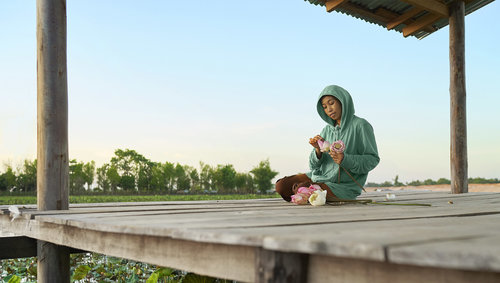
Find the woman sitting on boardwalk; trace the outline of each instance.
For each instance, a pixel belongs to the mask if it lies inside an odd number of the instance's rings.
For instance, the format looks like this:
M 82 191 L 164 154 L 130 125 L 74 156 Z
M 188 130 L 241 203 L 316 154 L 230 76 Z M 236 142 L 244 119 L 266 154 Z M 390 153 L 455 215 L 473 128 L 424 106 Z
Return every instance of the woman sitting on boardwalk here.
M 365 184 L 368 174 L 380 162 L 372 126 L 364 119 L 354 115 L 354 106 L 350 95 L 344 88 L 334 85 L 326 87 L 320 94 L 317 104 L 317 110 L 320 116 L 327 124 L 323 129 L 320 134 L 310 139 L 309 143 L 314 147 L 310 155 L 309 164 L 311 171 L 306 174 L 300 174 L 284 177 L 276 182 L 276 191 L 287 201 L 291 201 L 291 197 L 299 187 L 308 186 L 312 183 L 320 185 L 322 189 L 327 191 L 327 200 L 339 199 L 355 199 L 361 192 L 361 187 Z M 345 150 L 341 154 L 334 151 L 326 153 L 320 151 L 319 140 L 331 143 L 340 140 L 345 144 Z

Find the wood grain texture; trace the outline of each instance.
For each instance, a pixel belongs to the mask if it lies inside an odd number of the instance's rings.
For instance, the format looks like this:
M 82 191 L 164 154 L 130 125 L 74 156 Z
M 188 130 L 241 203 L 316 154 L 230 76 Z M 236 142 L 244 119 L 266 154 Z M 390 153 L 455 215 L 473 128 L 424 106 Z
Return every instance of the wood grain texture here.
M 66 0 L 37 0 L 37 84 L 37 204 L 39 210 L 54 210 L 69 209 L 69 168 L 68 145 L 68 98 L 67 75 L 66 40 Z
M 494 245 L 500 238 L 500 193 L 475 193 L 461 194 L 418 192 L 394 192 L 398 203 L 418 202 L 431 203 L 431 207 L 375 205 L 309 206 L 298 206 L 282 201 L 254 200 L 242 202 L 200 202 L 198 207 L 194 201 L 188 204 L 172 203 L 133 205 L 110 204 L 108 208 L 103 204 L 89 206 L 79 205 L 67 211 L 34 211 L 30 209 L 21 209 L 23 216 L 11 222 L 8 214 L 0 214 L 0 230 L 8 231 L 60 245 L 132 259 L 218 277 L 242 281 L 255 281 L 259 273 L 256 262 L 256 254 L 261 248 L 273 254 L 307 254 L 309 258 L 322 257 L 336 260 L 340 258 L 380 264 L 368 269 L 384 278 L 382 274 L 390 271 L 390 267 L 408 266 L 416 276 L 419 269 L 442 276 L 451 272 L 450 278 L 460 277 L 461 272 L 475 272 L 480 276 L 497 276 L 500 271 L 500 250 Z M 320 278 L 332 280 L 329 269 L 310 275 L 315 268 L 309 260 L 309 282 L 318 282 Z M 364 282 L 350 273 L 366 271 L 352 268 L 348 276 L 340 271 L 335 276 L 350 278 L 355 282 Z M 386 192 L 370 192 L 362 195 L 382 202 Z
M 450 39 L 449 55 L 450 57 L 450 130 L 451 128 L 450 141 L 451 191 L 456 194 L 468 192 L 468 171 L 467 148 L 466 100 L 465 61 L 465 5 L 463 1 L 458 0 L 451 2 L 450 7 L 449 27 Z
M 313 283 L 335 282 L 338 283 L 381 283 L 394 282 L 417 283 L 425 282 L 428 283 L 468 283 L 472 282 L 491 283 L 500 282 L 500 273 L 437 268 L 433 267 L 420 266 L 386 263 L 388 262 L 377 262 L 315 255 L 310 257 L 309 263 L 308 282 Z
M 37 161 L 37 205 L 39 210 L 67 210 L 69 206 L 69 167 L 68 144 L 68 98 L 66 44 L 66 0 L 37 0 L 36 4 L 37 24 Z M 42 241 L 38 241 L 37 253 L 38 257 L 37 278 L 38 282 L 70 282 L 69 267 L 69 248 Z

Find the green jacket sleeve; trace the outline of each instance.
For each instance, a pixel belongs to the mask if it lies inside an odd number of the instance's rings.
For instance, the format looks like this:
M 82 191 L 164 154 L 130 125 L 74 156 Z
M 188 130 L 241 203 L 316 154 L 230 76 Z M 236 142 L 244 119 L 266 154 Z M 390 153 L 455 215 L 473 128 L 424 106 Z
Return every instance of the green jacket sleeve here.
M 318 159 L 316 155 L 315 149 L 313 148 L 309 158 L 309 166 L 311 171 L 317 173 L 318 173 L 318 170 L 320 170 L 321 166 L 325 159 L 325 155 L 328 155 L 324 153 L 323 152 L 320 158 Z M 320 135 L 323 137 L 325 137 L 325 128 L 321 131 Z
M 321 158 L 318 159 L 316 155 L 315 149 L 313 149 L 310 155 L 309 162 L 309 166 L 311 171 L 314 171 L 319 170 L 324 159 L 325 153 L 322 153 Z
M 378 153 L 377 147 L 373 130 L 372 126 L 368 122 L 364 121 L 366 122 L 356 127 L 356 134 L 359 138 L 357 142 L 356 148 L 358 149 L 356 153 L 344 153 L 344 157 L 340 165 L 347 169 L 351 172 L 357 174 L 366 174 L 370 171 L 376 167 L 380 160 Z

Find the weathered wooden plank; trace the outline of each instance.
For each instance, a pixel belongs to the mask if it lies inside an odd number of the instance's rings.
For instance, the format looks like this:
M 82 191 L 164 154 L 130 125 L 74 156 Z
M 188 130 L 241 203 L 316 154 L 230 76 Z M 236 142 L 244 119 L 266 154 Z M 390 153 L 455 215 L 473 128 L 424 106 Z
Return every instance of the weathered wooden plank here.
M 500 272 L 500 233 L 493 236 L 478 237 L 452 240 L 444 242 L 429 242 L 417 243 L 413 245 L 396 246 L 388 248 L 388 255 L 392 263 L 393 262 L 417 265 L 431 266 L 435 265 L 448 268 L 462 269 L 466 268 L 471 270 L 494 271 Z M 500 219 L 491 219 L 496 221 L 491 225 L 499 225 Z M 469 222 L 462 225 L 469 225 Z M 474 226 L 468 229 L 474 229 Z
M 500 235 L 500 228 L 497 224 L 500 219 L 500 215 L 486 215 L 487 216 L 441 218 L 431 219 L 398 220 L 388 221 L 354 222 L 331 224 L 320 224 L 304 226 L 283 226 L 275 227 L 227 229 L 174 229 L 171 238 L 182 238 L 189 241 L 229 243 L 250 246 L 261 246 L 268 249 L 290 252 L 295 252 L 353 257 L 384 261 L 391 259 L 386 257 L 386 247 L 396 246 L 413 245 L 425 242 L 439 241 L 441 243 L 458 239 L 449 235 L 461 235 L 460 239 L 466 238 L 471 239 L 491 235 Z M 51 231 L 44 231 L 56 238 L 61 231 L 56 229 Z M 476 256 L 492 257 L 486 252 Z M 124 231 L 123 237 L 132 236 Z M 35 231 L 40 230 L 35 227 L 29 230 Z M 60 226 L 64 229 L 71 228 L 67 226 Z M 471 268 L 465 265 L 461 268 Z
M 271 207 L 275 206 L 279 207 L 289 205 L 281 199 L 253 199 L 251 200 L 219 201 L 179 201 L 163 202 L 111 203 L 70 204 L 70 211 L 37 211 L 35 205 L 19 205 L 20 210 L 27 214 L 33 215 L 54 214 L 60 214 L 78 212 L 82 213 L 86 211 L 90 212 L 144 210 L 162 210 L 168 207 L 168 209 L 187 208 L 208 208 L 213 207 L 217 208 L 226 207 L 236 207 L 259 206 Z M 453 198 L 461 197 L 473 199 L 486 196 L 489 197 L 500 196 L 500 193 L 471 193 L 459 195 L 453 195 L 444 192 L 414 191 L 397 190 L 395 191 L 373 192 L 362 194 L 359 199 L 372 199 L 376 201 L 384 200 L 387 193 L 393 193 L 397 197 L 395 201 L 410 200 L 416 200 Z M 2 205 L 0 208 L 0 214 L 9 214 L 8 207 L 11 205 Z
M 387 255 L 387 249 L 403 247 L 429 243 L 434 243 L 436 254 L 440 255 L 440 260 L 462 250 L 462 245 L 450 245 L 450 250 L 438 250 L 439 244 L 463 239 L 465 245 L 469 240 L 487 237 L 496 237 L 500 236 L 499 215 L 487 215 L 485 216 L 465 217 L 441 219 L 425 219 L 343 223 L 303 226 L 266 227 L 257 229 L 241 228 L 213 229 L 190 229 L 185 231 L 183 235 L 175 235 L 181 237 L 199 237 L 195 240 L 204 241 L 235 241 L 262 246 L 266 249 L 300 253 L 321 254 L 368 259 L 382 261 L 392 261 L 392 257 Z M 496 258 L 497 263 L 500 255 L 496 249 L 484 249 L 476 253 L 469 253 L 470 261 L 479 262 Z M 460 268 L 467 269 L 478 269 L 478 267 L 466 261 L 459 261 Z M 442 266 L 447 267 L 447 263 L 441 263 L 437 260 L 428 266 Z M 500 265 L 490 264 L 489 269 L 500 272 Z M 404 254 L 409 259 L 413 258 L 411 253 Z M 472 250 L 474 245 L 470 245 Z
M 268 210 L 264 209 L 253 209 L 229 211 L 214 211 L 200 212 L 196 210 L 179 213 L 175 211 L 155 212 L 108 213 L 41 216 L 37 216 L 40 220 L 63 224 L 74 225 L 90 229 L 120 229 L 116 226 L 127 227 L 127 231 L 132 231 L 134 226 L 141 234 L 147 226 L 154 226 L 158 228 L 175 227 L 179 228 L 200 227 L 261 227 L 279 225 L 290 225 L 311 224 L 311 219 L 314 219 L 314 223 L 331 223 L 353 221 L 374 221 L 396 219 L 407 219 L 431 217 L 437 217 L 460 216 L 500 212 L 499 199 L 492 199 L 486 198 L 479 202 L 456 201 L 450 205 L 446 200 L 442 200 L 440 204 L 436 204 L 432 207 L 394 206 L 376 205 L 351 205 L 332 207 L 319 207 L 290 205 L 281 209 Z M 120 231 L 108 230 L 116 232 Z
M 32 226 L 32 231 L 36 238 L 47 240 L 60 245 L 66 245 L 85 250 L 149 263 L 221 278 L 231 279 L 246 282 L 253 282 L 255 274 L 254 268 L 255 258 L 255 248 L 238 245 L 226 245 L 179 240 L 166 237 L 147 236 L 101 232 L 47 223 L 42 223 Z
M 500 273 L 492 272 L 481 272 L 431 267 L 396 264 L 363 260 L 357 260 L 345 258 L 323 256 L 319 255 L 314 255 L 310 257 L 309 263 L 308 282 L 313 283 L 335 282 L 342 283 L 381 283 L 394 282 L 417 283 L 425 282 L 432 283 L 468 283 L 473 282 L 492 283 L 500 282 Z
M 216 243 L 220 245 L 237 245 L 252 246 L 287 252 L 296 252 L 345 256 L 377 260 L 391 260 L 386 256 L 388 248 L 398 246 L 409 246 L 426 242 L 444 242 L 458 239 L 454 235 L 471 239 L 479 237 L 499 235 L 499 212 L 498 199 L 490 196 L 475 197 L 484 204 L 472 206 L 474 199 L 468 197 L 459 199 L 464 200 L 465 206 L 459 200 L 456 205 L 443 205 L 434 207 L 372 206 L 319 207 L 290 205 L 282 210 L 275 210 L 276 214 L 271 215 L 264 209 L 241 210 L 239 213 L 229 212 L 186 213 L 167 217 L 161 214 L 152 220 L 150 216 L 124 217 L 112 217 L 100 219 L 96 224 L 90 215 L 69 215 L 37 216 L 35 220 L 17 219 L 11 223 L 7 215 L 0 216 L 1 224 L 6 224 L 17 233 L 21 232 L 37 238 L 41 230 L 47 238 L 58 237 L 62 230 L 55 229 L 46 230 L 49 224 L 62 229 L 76 229 L 106 233 L 113 232 L 117 234 L 122 233 L 122 237 L 153 237 L 205 243 Z M 462 217 L 449 217 L 455 215 L 478 214 L 498 213 L 497 214 Z M 485 252 L 480 256 L 491 256 Z M 45 223 L 52 220 L 55 224 Z M 86 216 L 80 219 L 71 219 Z M 123 222 L 117 221 L 122 218 Z

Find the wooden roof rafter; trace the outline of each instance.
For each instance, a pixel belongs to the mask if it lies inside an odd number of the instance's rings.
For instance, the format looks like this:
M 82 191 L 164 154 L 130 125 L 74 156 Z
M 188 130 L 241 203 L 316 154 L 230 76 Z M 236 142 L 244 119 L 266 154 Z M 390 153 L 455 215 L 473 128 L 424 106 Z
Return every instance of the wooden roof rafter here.
M 412 7 L 410 10 L 394 18 L 389 22 L 387 24 L 387 29 L 390 30 L 401 24 L 405 23 L 413 17 L 417 16 L 419 14 L 425 10 L 416 7 Z
M 401 24 L 412 27 L 406 31 L 408 35 L 404 35 L 405 37 L 421 30 L 424 30 L 432 33 L 437 29 L 432 26 L 433 21 L 429 23 L 428 18 L 425 18 L 425 25 L 422 26 L 420 20 L 414 20 L 413 18 L 426 10 L 418 7 L 414 7 L 404 14 L 398 14 L 383 7 L 379 7 L 373 11 L 357 4 L 349 2 L 349 0 L 327 0 L 324 4 L 327 12 L 331 12 L 340 8 L 343 9 L 348 10 L 361 16 L 373 19 L 386 26 L 390 30 Z M 439 16 L 436 18 L 437 20 L 443 17 Z M 418 27 L 418 29 L 414 28 Z
M 449 9 L 447 5 L 439 1 L 435 0 L 402 0 L 402 1 L 412 5 L 413 6 L 418 7 L 431 13 L 438 15 L 442 17 L 449 17 Z
M 419 18 L 418 20 L 411 24 L 403 28 L 403 37 L 407 37 L 421 30 L 425 27 L 431 25 L 443 17 L 440 15 L 436 15 L 432 13 L 427 13 L 426 15 Z

